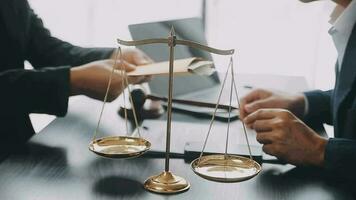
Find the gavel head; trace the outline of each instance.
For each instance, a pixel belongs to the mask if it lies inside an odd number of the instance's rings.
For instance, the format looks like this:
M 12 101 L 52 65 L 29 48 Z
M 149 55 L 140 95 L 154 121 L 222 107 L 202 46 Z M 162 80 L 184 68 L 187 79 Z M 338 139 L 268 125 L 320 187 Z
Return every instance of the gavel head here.
M 142 110 L 146 100 L 146 95 L 142 89 L 133 89 L 135 90 L 131 91 L 131 95 L 133 100 L 133 105 L 137 111 L 138 111 Z
M 131 95 L 133 100 L 133 105 L 135 109 L 138 120 L 141 121 L 145 119 L 152 119 L 159 118 L 164 112 L 164 110 L 161 105 L 159 101 L 155 101 L 151 100 L 150 105 L 147 105 L 148 109 L 145 109 L 144 106 L 146 102 L 147 96 L 142 89 L 135 89 L 131 91 Z M 127 115 L 129 120 L 134 120 L 133 111 L 132 109 L 126 109 Z M 121 107 L 120 108 L 118 112 L 121 117 L 125 117 L 125 108 Z

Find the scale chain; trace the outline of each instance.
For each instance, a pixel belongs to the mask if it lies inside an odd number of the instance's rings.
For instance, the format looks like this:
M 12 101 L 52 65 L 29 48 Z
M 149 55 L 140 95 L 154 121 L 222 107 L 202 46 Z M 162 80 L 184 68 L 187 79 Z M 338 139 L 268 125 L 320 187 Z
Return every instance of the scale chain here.
M 124 68 L 124 64 L 122 55 L 122 51 L 120 46 L 118 46 L 116 50 L 117 51 L 115 57 L 114 64 L 111 71 L 107 87 L 102 106 L 100 113 L 98 122 L 95 131 L 93 135 L 93 139 L 91 140 L 95 140 L 97 136 L 101 121 L 106 102 L 107 102 L 108 94 L 111 87 L 112 78 L 115 71 L 115 67 L 117 64 L 118 56 L 120 55 L 120 66 L 121 71 L 120 74 L 123 79 L 122 82 L 122 87 L 125 88 L 125 82 L 130 92 L 130 88 L 127 76 L 127 74 Z M 137 117 L 135 107 L 134 109 L 133 99 L 130 93 L 129 94 L 130 101 L 132 105 L 132 106 L 135 124 L 139 137 L 141 137 L 140 131 L 139 129 Z M 129 134 L 128 127 L 128 120 L 126 106 L 126 98 L 125 91 L 123 91 L 123 97 L 125 121 L 125 125 L 127 134 Z
M 140 129 L 140 128 L 137 117 L 136 112 L 136 111 L 133 101 L 134 103 L 132 96 L 130 92 L 129 93 L 129 96 L 130 102 L 132 106 L 132 110 L 135 124 L 138 136 L 141 138 Z M 128 80 L 126 75 L 126 81 L 129 92 L 130 91 L 131 91 L 131 88 L 129 84 L 128 85 Z M 133 133 L 132 136 L 134 136 Z
M 209 136 L 211 132 L 212 127 L 215 119 L 216 114 L 220 101 L 222 94 L 226 81 L 228 75 L 228 71 L 230 70 L 231 65 L 229 65 L 225 74 L 224 78 L 219 94 L 217 102 L 215 107 L 214 112 L 212 116 L 212 119 L 211 119 L 207 135 L 204 142 L 202 150 L 200 154 L 199 159 L 200 160 L 206 147 Z
M 249 142 L 248 136 L 247 135 L 246 126 L 242 119 L 240 119 L 240 120 L 242 124 L 245 137 L 248 148 L 249 154 L 249 156 L 252 161 L 253 158 L 252 157 L 251 148 Z M 232 80 L 234 87 L 235 94 L 237 99 L 238 109 L 239 107 L 240 111 L 241 113 L 241 109 L 244 109 L 240 107 L 240 102 L 237 88 L 234 76 L 234 71 L 232 66 L 232 71 L 233 77 L 232 75 Z M 231 58 L 231 62 L 233 66 L 233 61 Z
M 122 70 L 121 73 L 122 71 L 123 82 L 122 80 L 123 86 L 127 85 L 127 87 L 129 95 L 128 94 L 130 101 L 131 105 L 134 119 L 137 132 L 138 136 L 141 137 L 140 128 L 138 125 L 138 119 L 137 121 L 136 111 L 133 99 L 131 95 L 131 91 L 129 82 L 127 76 L 126 70 Z M 126 131 L 129 136 L 128 126 L 128 122 L 127 115 L 125 91 L 123 92 L 124 104 L 125 108 L 124 110 L 125 114 L 126 130 Z M 119 47 L 120 56 L 121 68 L 124 68 L 124 61 L 122 58 L 122 54 L 121 47 Z
M 227 158 L 227 154 L 229 138 L 230 127 L 231 117 L 230 119 L 231 115 L 231 109 L 233 89 L 233 80 L 232 80 L 234 75 L 233 73 L 232 58 L 231 56 L 229 65 L 231 65 L 230 70 L 231 68 L 231 77 L 232 75 L 231 79 L 230 92 L 229 102 L 229 106 L 228 113 L 229 111 L 228 117 L 229 115 L 228 119 L 227 132 L 226 140 L 225 153 L 225 159 Z
M 127 110 L 126 106 L 126 102 L 125 85 L 125 80 L 124 78 L 126 74 L 125 72 L 126 72 L 123 61 L 122 55 L 122 51 L 120 46 L 118 46 L 118 50 L 117 54 L 121 55 L 120 56 L 120 69 L 121 69 L 120 73 L 121 77 L 123 80 L 121 81 L 123 90 L 122 94 L 123 96 L 124 111 L 125 125 L 126 130 L 126 134 L 129 135 L 128 122 Z
M 112 77 L 114 73 L 115 67 L 117 63 L 118 52 L 115 56 L 115 59 L 114 64 L 112 68 L 108 82 L 107 88 L 106 91 L 103 102 L 99 117 L 99 118 L 95 131 L 93 135 L 93 139 L 92 140 L 94 141 L 96 139 L 99 127 L 101 122 L 102 116 L 104 109 L 105 105 L 107 101 L 108 94 L 111 86 L 112 78 Z M 119 48 L 118 46 L 118 48 L 117 51 Z

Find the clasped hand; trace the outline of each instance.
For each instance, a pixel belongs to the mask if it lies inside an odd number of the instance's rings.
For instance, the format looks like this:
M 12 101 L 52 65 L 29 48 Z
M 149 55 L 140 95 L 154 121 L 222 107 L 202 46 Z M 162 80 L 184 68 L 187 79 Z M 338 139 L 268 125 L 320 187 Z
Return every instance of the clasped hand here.
M 255 90 L 242 99 L 240 115 L 246 125 L 250 128 L 254 129 L 257 133 L 257 141 L 263 145 L 263 151 L 268 154 L 275 156 L 280 159 L 295 165 L 323 166 L 324 162 L 324 153 L 327 140 L 318 135 L 315 131 L 310 128 L 301 120 L 296 115 L 302 117 L 305 105 L 303 94 L 296 95 L 292 95 L 273 92 L 265 90 Z

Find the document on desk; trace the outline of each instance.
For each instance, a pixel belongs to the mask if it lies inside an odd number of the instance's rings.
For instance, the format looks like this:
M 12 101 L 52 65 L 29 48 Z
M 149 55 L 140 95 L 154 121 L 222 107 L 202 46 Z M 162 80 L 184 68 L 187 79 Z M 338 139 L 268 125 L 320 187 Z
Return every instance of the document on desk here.
M 213 62 L 211 61 L 203 60 L 202 58 L 192 57 L 191 58 L 179 59 L 174 61 L 174 74 L 182 74 L 191 73 L 199 75 L 209 76 L 213 74 L 215 70 L 213 66 Z M 164 62 L 160 62 L 146 65 L 138 66 L 135 70 L 128 73 L 127 74 L 128 76 L 132 76 L 155 75 L 165 75 L 169 74 L 169 63 L 170 62 L 166 61 Z
M 207 133 L 209 125 L 208 123 L 204 124 L 198 123 L 180 122 L 172 121 L 171 148 L 172 153 L 184 154 L 184 148 L 187 142 L 198 142 L 203 143 Z M 151 142 L 152 146 L 151 149 L 152 151 L 165 152 L 166 125 L 166 121 L 160 120 L 145 120 L 142 125 L 143 128 L 141 132 L 141 136 Z M 225 123 L 216 122 L 212 129 L 209 138 L 206 148 L 206 152 L 224 153 L 225 149 L 226 139 L 227 124 Z M 239 121 L 235 121 L 237 122 L 232 123 L 229 137 L 228 152 L 235 153 L 239 144 L 246 144 L 246 140 L 243 131 L 242 125 Z M 255 139 L 257 133 L 253 130 L 249 129 L 248 128 L 247 133 L 249 139 L 250 145 L 261 146 Z

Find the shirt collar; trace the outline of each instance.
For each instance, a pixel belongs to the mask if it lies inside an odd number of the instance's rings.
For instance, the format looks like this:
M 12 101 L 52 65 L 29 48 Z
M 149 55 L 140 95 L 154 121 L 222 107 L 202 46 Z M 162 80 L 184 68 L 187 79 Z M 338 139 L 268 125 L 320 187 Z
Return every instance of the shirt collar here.
M 329 33 L 332 37 L 336 47 L 338 54 L 338 61 L 339 69 L 341 68 L 346 49 L 347 44 L 352 32 L 353 26 L 355 25 L 356 21 L 356 0 L 352 0 L 349 5 L 344 9 L 339 6 L 335 9 L 331 17 L 338 18 L 335 20 L 331 19 L 331 21 L 335 21 L 333 25 L 329 31 Z
M 333 30 L 343 35 L 348 36 L 351 34 L 353 27 L 356 21 L 356 0 L 354 0 L 350 2 L 350 3 L 342 12 L 340 16 L 336 19 L 334 24 L 333 25 Z

